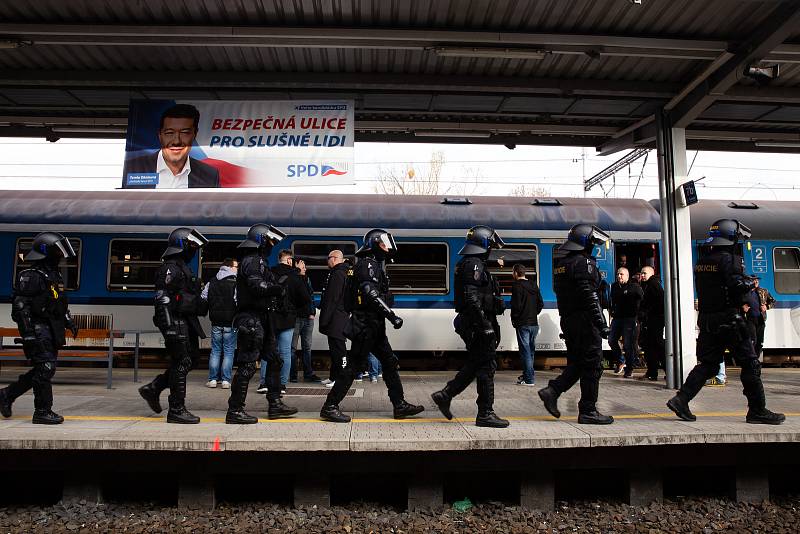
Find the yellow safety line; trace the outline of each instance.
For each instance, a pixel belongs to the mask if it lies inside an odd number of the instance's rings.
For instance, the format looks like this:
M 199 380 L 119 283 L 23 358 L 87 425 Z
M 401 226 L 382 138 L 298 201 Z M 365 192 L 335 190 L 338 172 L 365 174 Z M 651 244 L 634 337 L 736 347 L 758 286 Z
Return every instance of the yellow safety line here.
M 382 418 L 354 418 L 352 423 L 432 423 L 453 422 L 470 423 L 474 422 L 474 418 L 454 418 L 451 422 L 444 418 L 410 418 L 404 419 Z M 71 421 L 138 421 L 164 423 L 166 418 L 159 416 L 95 416 L 67 415 L 64 420 Z M 679 420 L 672 412 L 666 413 L 644 414 L 617 414 L 612 417 L 619 420 L 628 419 L 670 419 Z M 288 418 L 271 420 L 260 416 L 259 423 L 320 423 L 324 422 L 317 418 Z M 696 417 L 744 417 L 746 412 L 738 411 L 736 412 L 695 412 Z M 505 418 L 511 421 L 556 421 L 552 416 L 511 416 Z M 202 423 L 221 423 L 226 420 L 221 417 L 218 418 L 201 418 Z M 578 416 L 563 416 L 558 420 L 565 421 L 576 421 Z M 790 412 L 784 414 L 788 417 L 800 417 L 800 412 Z M 29 420 L 29 416 L 12 416 L 12 420 Z

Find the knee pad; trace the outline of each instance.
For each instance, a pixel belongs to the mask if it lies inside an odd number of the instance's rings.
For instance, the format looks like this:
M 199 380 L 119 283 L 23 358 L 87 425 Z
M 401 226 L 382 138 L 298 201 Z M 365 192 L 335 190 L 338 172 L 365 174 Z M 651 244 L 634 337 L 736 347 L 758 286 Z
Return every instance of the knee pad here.
M 761 377 L 761 363 L 758 359 L 754 358 L 747 358 L 741 362 L 741 371 L 744 375 L 746 373 L 756 377 Z
M 34 380 L 42 380 L 49 381 L 54 375 L 56 370 L 56 366 L 55 362 L 51 361 L 47 361 L 34 364 Z
M 255 360 L 250 362 L 246 362 L 239 365 L 238 370 L 238 374 L 244 379 L 248 380 L 255 374 L 256 366 Z
M 191 370 L 192 366 L 192 359 L 190 355 L 186 354 L 181 357 L 181 358 L 177 360 L 175 368 L 178 373 L 185 375 Z

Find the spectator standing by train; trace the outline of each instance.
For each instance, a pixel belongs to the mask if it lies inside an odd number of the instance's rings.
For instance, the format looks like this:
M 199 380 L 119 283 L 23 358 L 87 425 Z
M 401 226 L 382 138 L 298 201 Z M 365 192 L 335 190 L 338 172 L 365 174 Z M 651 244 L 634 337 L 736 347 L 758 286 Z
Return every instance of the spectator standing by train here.
M 756 339 L 755 344 L 756 354 L 760 356 L 763 348 L 765 328 L 767 317 L 767 311 L 773 307 L 776 301 L 766 288 L 760 287 L 760 278 L 757 276 L 753 276 L 754 286 L 754 290 L 758 299 L 758 314 L 752 314 L 759 319 L 755 321 L 756 331 Z
M 643 297 L 640 308 L 640 316 L 642 325 L 640 338 L 642 342 L 647 366 L 647 370 L 643 378 L 653 381 L 657 380 L 659 366 L 664 366 L 664 329 L 665 325 L 664 314 L 664 291 L 659 277 L 655 276 L 655 269 L 648 265 L 642 268 L 641 275 L 643 291 Z
M 306 310 L 298 310 L 296 322 L 291 345 L 293 353 L 291 361 L 290 382 L 298 382 L 297 363 L 297 357 L 294 351 L 296 350 L 298 339 L 300 342 L 302 354 L 304 382 L 321 382 L 320 378 L 313 372 L 312 353 L 312 339 L 316 309 L 313 299 L 313 288 L 310 279 L 307 275 L 305 262 L 301 259 L 297 259 L 294 264 L 298 270 L 300 278 L 303 281 L 308 294 L 309 304 Z
M 523 369 L 523 374 L 518 384 L 531 386 L 535 384 L 534 373 L 535 340 L 539 330 L 538 315 L 544 306 L 541 294 L 535 281 L 527 279 L 525 268 L 522 264 L 514 264 L 512 271 L 512 292 L 510 317 L 516 332 Z
M 201 294 L 201 298 L 208 302 L 209 316 L 212 325 L 211 334 L 211 350 L 209 358 L 209 373 L 207 387 L 215 388 L 219 382 L 223 389 L 229 389 L 231 385 L 231 380 L 237 337 L 236 329 L 232 325 L 236 310 L 236 281 L 238 262 L 231 258 L 226 258 L 214 278 L 205 285 Z
M 639 309 L 643 294 L 642 290 L 638 283 L 629 280 L 629 273 L 627 268 L 621 266 L 617 271 L 617 281 L 611 285 L 611 327 L 608 341 L 614 358 L 618 363 L 614 374 L 620 374 L 624 372 L 624 377 L 629 379 L 635 365 L 636 351 L 636 323 Z M 619 345 L 620 337 L 623 341 L 624 357 Z
M 349 313 L 345 311 L 343 302 L 344 290 L 347 272 L 350 267 L 349 263 L 345 262 L 342 250 L 333 250 L 328 254 L 327 261 L 329 271 L 323 291 L 320 304 L 319 329 L 320 333 L 327 336 L 329 351 L 331 360 L 330 365 L 329 378 L 322 382 L 331 388 L 342 369 L 342 363 L 346 356 L 346 342 L 343 330 L 349 318 Z
M 282 249 L 278 255 L 278 264 L 271 269 L 277 283 L 286 289 L 283 298 L 279 299 L 271 314 L 271 319 L 275 328 L 277 349 L 283 362 L 280 379 L 281 391 L 284 392 L 289 379 L 293 352 L 292 347 L 292 339 L 294 334 L 298 313 L 307 314 L 311 301 L 306 283 L 300 278 L 299 271 L 294 265 L 292 252 L 288 249 Z

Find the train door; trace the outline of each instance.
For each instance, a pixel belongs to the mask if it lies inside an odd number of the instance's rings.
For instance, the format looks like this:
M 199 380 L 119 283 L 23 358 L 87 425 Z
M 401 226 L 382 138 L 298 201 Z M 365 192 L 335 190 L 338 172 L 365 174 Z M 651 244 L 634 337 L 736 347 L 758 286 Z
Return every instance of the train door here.
M 614 259 L 613 272 L 610 277 L 612 282 L 614 281 L 616 270 L 621 267 L 626 267 L 631 275 L 639 273 L 644 266 L 649 266 L 653 268 L 657 276 L 661 275 L 659 250 L 658 243 L 654 242 L 614 242 Z

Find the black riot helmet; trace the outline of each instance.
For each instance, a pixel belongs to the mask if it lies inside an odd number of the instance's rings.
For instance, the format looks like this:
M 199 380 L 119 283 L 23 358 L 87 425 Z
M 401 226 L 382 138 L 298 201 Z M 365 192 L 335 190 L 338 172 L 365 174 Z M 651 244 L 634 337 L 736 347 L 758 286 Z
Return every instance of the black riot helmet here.
M 25 255 L 24 260 L 30 262 L 44 260 L 52 264 L 58 264 L 59 260 L 63 258 L 67 259 L 76 257 L 76 253 L 66 237 L 59 233 L 55 232 L 43 232 L 34 237 L 31 250 Z
M 751 237 L 752 231 L 746 226 L 734 219 L 721 219 L 714 222 L 709 228 L 708 237 L 705 241 L 705 245 L 718 246 L 727 246 L 734 245 L 740 241 L 745 241 Z
M 591 253 L 594 245 L 602 245 L 611 241 L 610 236 L 594 225 L 586 224 L 576 224 L 570 230 L 566 241 L 558 248 L 563 251 L 584 251 Z
M 265 223 L 258 223 L 250 227 L 245 240 L 243 240 L 236 248 L 243 249 L 255 249 L 265 256 L 269 255 L 274 245 L 286 237 L 286 234 L 273 226 Z
M 162 259 L 172 256 L 180 255 L 186 262 L 190 261 L 194 256 L 196 251 L 208 243 L 208 239 L 196 230 L 191 228 L 181 227 L 172 231 L 168 238 L 168 246 L 162 256 Z
M 374 229 L 369 231 L 364 235 L 363 244 L 356 252 L 356 256 L 361 257 L 372 254 L 378 259 L 384 259 L 385 257 L 394 255 L 397 251 L 397 246 L 392 234 L 382 229 Z
M 483 225 L 477 225 L 468 230 L 465 243 L 458 253 L 460 255 L 482 255 L 487 254 L 490 250 L 501 248 L 506 244 L 503 241 L 493 228 Z

